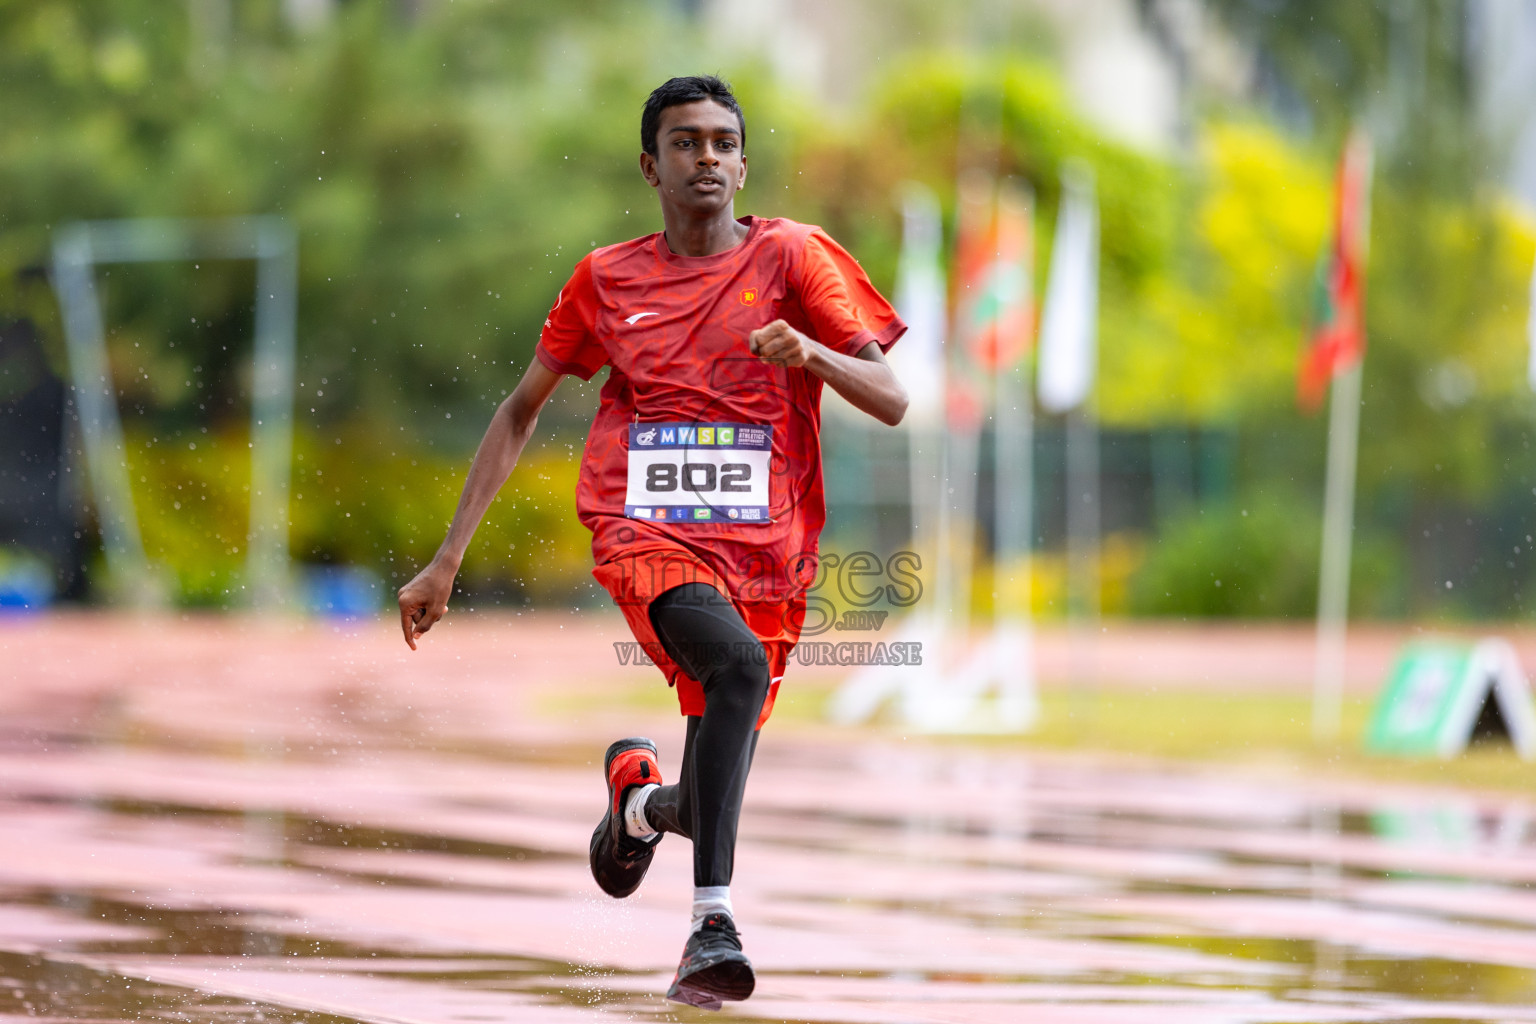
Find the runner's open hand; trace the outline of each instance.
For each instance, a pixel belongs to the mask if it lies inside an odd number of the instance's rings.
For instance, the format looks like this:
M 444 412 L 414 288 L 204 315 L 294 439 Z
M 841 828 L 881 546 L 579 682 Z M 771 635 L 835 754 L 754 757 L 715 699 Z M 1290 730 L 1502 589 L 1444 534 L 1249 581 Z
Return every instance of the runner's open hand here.
M 455 571 L 435 560 L 398 591 L 398 601 L 405 640 L 412 650 L 416 650 L 416 640 L 427 632 L 446 613 L 448 600 L 451 595 Z
M 814 343 L 811 339 L 793 328 L 783 320 L 779 319 L 749 334 L 749 350 L 763 361 L 772 365 L 787 367 L 803 367 L 810 357 Z

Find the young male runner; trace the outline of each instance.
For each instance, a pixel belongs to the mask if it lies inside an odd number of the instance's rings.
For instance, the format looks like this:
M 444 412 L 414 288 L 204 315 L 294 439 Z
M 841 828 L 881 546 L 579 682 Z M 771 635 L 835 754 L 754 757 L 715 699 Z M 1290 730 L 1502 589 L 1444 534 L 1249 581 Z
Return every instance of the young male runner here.
M 611 367 L 586 444 L 577 492 L 578 517 L 593 532 L 594 574 L 616 600 L 633 632 L 676 689 L 687 724 L 679 781 L 663 786 L 652 740 L 620 739 L 604 755 L 609 801 L 589 847 L 592 874 L 605 893 L 623 898 L 639 887 L 663 832 L 692 839 L 695 883 L 692 928 L 668 998 L 710 1008 L 751 995 L 755 980 L 735 927 L 729 894 L 740 805 L 755 746 L 802 623 L 824 511 L 819 443 L 819 401 L 823 383 L 880 421 L 894 425 L 905 413 L 907 396 L 882 356 L 906 327 L 849 255 L 819 229 L 787 220 L 734 217 L 734 196 L 747 178 L 744 117 L 727 84 L 708 76 L 671 79 L 653 92 L 642 110 L 640 169 L 660 200 L 665 232 L 595 250 L 579 262 L 545 322 L 534 360 L 514 392 L 500 405 L 474 458 L 451 528 L 431 563 L 399 592 L 402 629 L 410 647 L 444 614 L 456 572 L 475 528 L 533 433 L 537 414 L 565 373 L 589 379 L 604 365 Z

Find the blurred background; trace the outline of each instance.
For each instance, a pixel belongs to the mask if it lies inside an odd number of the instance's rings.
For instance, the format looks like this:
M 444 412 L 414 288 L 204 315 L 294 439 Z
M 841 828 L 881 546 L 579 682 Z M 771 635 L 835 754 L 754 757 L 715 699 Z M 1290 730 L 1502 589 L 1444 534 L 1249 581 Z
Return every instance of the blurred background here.
M 752 772 L 735 894 L 762 975 L 739 1020 L 1465 1021 L 1536 1024 L 1536 709 L 1519 665 L 1536 666 L 1536 324 L 1536 1 L 1488 0 L 0 0 L 0 1018 L 214 1022 L 702 1020 L 661 1004 L 687 920 L 688 846 L 663 848 L 645 891 L 620 904 L 595 895 L 586 860 L 605 744 L 618 735 L 657 736 L 669 779 L 681 754 L 676 703 L 597 584 L 572 495 L 599 385 L 566 378 L 466 557 L 453 612 L 414 653 L 393 630 L 393 594 L 437 549 L 488 417 L 522 375 L 556 291 L 588 250 L 660 229 L 656 200 L 637 172 L 639 111 L 650 90 L 672 75 L 723 74 L 745 105 L 751 175 L 736 210 L 822 224 L 915 325 L 893 352 L 917 403 L 898 431 L 824 402 L 829 612 L 801 646 Z M 1328 520 L 1342 588 L 1320 586 L 1330 439 L 1353 402 L 1299 402 L 1298 376 L 1343 293 L 1326 274 L 1338 238 L 1366 242 L 1363 364 L 1359 381 L 1358 470 Z M 977 357 L 973 213 L 981 207 L 1009 258 L 1012 362 Z M 1074 402 L 1033 401 L 1055 322 L 1097 341 Z M 1352 136 L 1374 143 L 1367 232 L 1340 230 L 1339 160 Z M 920 641 L 927 672 L 820 655 Z
M 669 75 L 719 72 L 735 84 L 747 112 L 752 176 L 737 211 L 821 223 L 891 292 L 902 246 L 901 189 L 915 180 L 939 198 L 952 253 L 958 176 L 981 123 L 998 173 L 1028 183 L 1037 203 L 1036 293 L 1044 292 L 1064 161 L 1092 168 L 1101 211 L 1099 358 L 1092 403 L 1102 431 L 1099 606 L 1113 616 L 1307 618 L 1316 610 L 1327 416 L 1299 410 L 1295 397 L 1319 259 L 1332 231 L 1334 166 L 1350 126 L 1366 125 L 1376 145 L 1351 613 L 1411 622 L 1526 618 L 1533 573 L 1536 398 L 1526 376 L 1536 197 L 1536 7 L 1516 0 L 1327 3 L 1262 0 L 650 0 L 577 0 L 557 5 L 466 0 L 9 0 L 0 7 L 0 566 L 12 604 L 110 600 L 98 520 L 87 479 L 49 250 L 61 225 L 83 219 L 281 215 L 298 234 L 294 444 L 289 545 L 297 564 L 356 569 L 378 608 L 436 549 L 486 419 L 522 373 L 556 289 L 588 249 L 659 229 L 655 200 L 637 172 L 639 106 Z M 102 265 L 95 276 L 138 528 L 164 598 L 181 607 L 239 606 L 249 524 L 254 262 L 214 259 Z M 571 495 L 598 385 L 567 379 L 465 562 L 463 587 L 473 606 L 604 606 Z M 904 441 L 833 416 L 826 436 L 832 547 L 900 546 L 910 531 Z M 1033 608 L 1046 620 L 1065 609 L 1064 429 L 1045 415 L 1035 426 Z M 983 458 L 973 611 L 985 613 L 992 593 L 989 459 Z

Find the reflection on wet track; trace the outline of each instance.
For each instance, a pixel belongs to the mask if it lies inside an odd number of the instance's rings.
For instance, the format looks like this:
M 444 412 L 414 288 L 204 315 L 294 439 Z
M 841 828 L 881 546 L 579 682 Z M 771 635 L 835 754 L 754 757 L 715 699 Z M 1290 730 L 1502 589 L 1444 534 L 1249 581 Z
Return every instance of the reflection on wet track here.
M 504 622 L 462 626 L 427 656 L 408 661 L 375 635 L 225 622 L 168 624 L 147 639 L 130 623 L 74 618 L 6 626 L 6 669 L 0 775 L 0 1020 L 510 1021 L 689 1020 L 711 1016 L 661 1001 L 684 936 L 691 870 L 685 842 L 665 840 L 646 887 L 627 902 L 600 896 L 586 871 L 585 844 L 604 797 L 596 760 L 612 736 L 650 728 L 675 760 L 678 720 L 615 705 L 613 693 L 652 682 L 576 652 L 606 641 Z M 1036 755 L 774 723 L 751 781 L 733 890 L 747 947 L 761 973 L 757 996 L 722 1015 L 743 1020 L 841 1022 L 1268 1022 L 1421 1021 L 1536 1022 L 1536 820 L 1531 802 Z

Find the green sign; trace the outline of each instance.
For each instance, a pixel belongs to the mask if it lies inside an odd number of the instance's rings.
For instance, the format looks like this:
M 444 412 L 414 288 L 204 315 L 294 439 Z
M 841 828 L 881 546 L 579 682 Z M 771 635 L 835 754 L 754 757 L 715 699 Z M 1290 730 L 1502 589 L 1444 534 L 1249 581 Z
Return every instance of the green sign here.
M 1512 648 L 1504 640 L 1486 639 L 1479 642 L 1436 641 L 1411 643 L 1400 655 L 1375 706 L 1366 735 L 1366 749 L 1374 753 L 1404 756 L 1452 756 L 1463 751 L 1474 736 L 1491 735 L 1507 738 L 1525 759 L 1536 757 L 1536 712 L 1532 708 L 1530 689 Z

